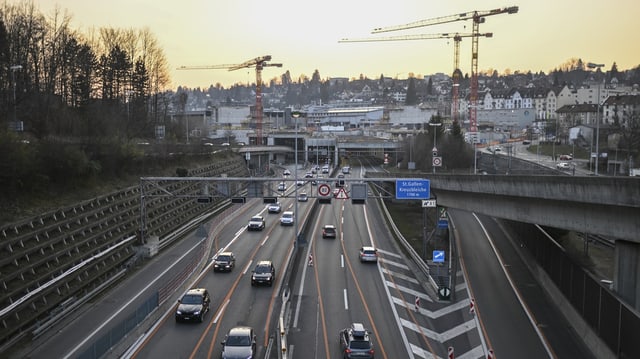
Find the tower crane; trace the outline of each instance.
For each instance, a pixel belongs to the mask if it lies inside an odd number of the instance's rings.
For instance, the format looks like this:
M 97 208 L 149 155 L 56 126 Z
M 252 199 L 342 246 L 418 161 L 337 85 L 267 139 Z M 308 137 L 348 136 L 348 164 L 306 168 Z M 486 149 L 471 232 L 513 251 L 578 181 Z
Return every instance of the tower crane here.
M 413 22 L 402 25 L 397 25 L 388 27 L 376 28 L 371 33 L 378 33 L 396 31 L 460 21 L 469 20 L 473 20 L 472 34 L 479 35 L 479 24 L 484 23 L 488 16 L 503 14 L 513 14 L 518 12 L 518 6 L 506 7 L 483 11 L 475 11 L 440 17 Z M 470 132 L 477 133 L 477 108 L 478 86 L 478 40 L 479 36 L 472 36 L 472 73 L 470 91 Z
M 255 67 L 256 75 L 256 97 L 255 108 L 251 117 L 255 120 L 256 128 L 256 144 L 260 145 L 264 144 L 264 140 L 262 134 L 263 106 L 262 103 L 262 78 L 261 74 L 264 67 L 282 67 L 282 63 L 268 63 L 272 57 L 271 55 L 266 55 L 264 56 L 258 57 L 239 64 L 227 64 L 203 66 L 182 66 L 177 68 L 177 70 L 189 70 L 212 69 L 227 69 L 228 71 L 232 71 L 244 68 L 248 68 Z
M 480 33 L 476 34 L 470 33 L 443 33 L 439 34 L 422 34 L 381 37 L 355 38 L 351 39 L 346 38 L 338 41 L 340 42 L 367 42 L 390 41 L 418 40 L 441 39 L 454 39 L 454 69 L 452 75 L 453 80 L 452 99 L 452 117 L 454 122 L 458 122 L 459 83 L 462 73 L 459 68 L 459 45 L 462 39 L 466 37 L 492 37 L 493 33 Z

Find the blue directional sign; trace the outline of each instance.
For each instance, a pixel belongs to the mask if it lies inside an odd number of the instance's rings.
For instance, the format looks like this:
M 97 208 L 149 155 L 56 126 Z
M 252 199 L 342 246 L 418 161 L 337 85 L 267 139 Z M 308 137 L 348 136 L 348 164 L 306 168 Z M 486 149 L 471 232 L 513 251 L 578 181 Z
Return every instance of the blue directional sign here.
M 396 179 L 396 199 L 430 199 L 430 184 L 429 180 L 423 179 Z
M 443 263 L 445 260 L 445 251 L 441 250 L 434 250 L 433 253 L 433 262 L 436 263 Z

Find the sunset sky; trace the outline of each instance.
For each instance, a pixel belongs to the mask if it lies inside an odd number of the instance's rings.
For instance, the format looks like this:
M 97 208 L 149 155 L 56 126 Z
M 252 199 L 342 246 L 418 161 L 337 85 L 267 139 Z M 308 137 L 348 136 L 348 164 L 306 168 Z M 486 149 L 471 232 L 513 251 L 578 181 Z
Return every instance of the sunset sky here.
M 148 28 L 158 39 L 170 64 L 172 86 L 207 87 L 220 83 L 227 88 L 234 83 L 255 83 L 255 69 L 249 68 L 229 72 L 225 70 L 174 70 L 181 66 L 236 64 L 264 55 L 273 55 L 272 63 L 283 63 L 283 68 L 268 67 L 263 70 L 263 81 L 278 77 L 288 70 L 295 81 L 302 74 L 310 77 L 316 69 L 323 79 L 331 77 L 360 77 L 378 78 L 382 75 L 405 80 L 409 74 L 426 75 L 440 72 L 450 74 L 453 69 L 453 40 L 429 40 L 359 43 L 337 43 L 341 38 L 350 38 L 455 32 L 470 33 L 472 21 L 462 21 L 382 34 L 371 34 L 372 29 L 468 12 L 482 11 L 511 6 L 519 6 L 519 13 L 490 16 L 479 27 L 480 32 L 493 32 L 493 38 L 479 38 L 479 70 L 549 72 L 572 58 L 580 58 L 585 62 L 603 63 L 607 71 L 615 61 L 620 71 L 640 66 L 640 46 L 637 41 L 640 31 L 640 0 L 597 1 L 593 0 L 523 0 L 518 2 L 451 0 L 401 0 L 376 2 L 369 0 L 327 0 L 314 2 L 302 0 L 171 0 L 115 0 L 103 1 L 81 0 L 33 0 L 41 12 L 49 16 L 56 6 L 72 15 L 72 27 L 82 32 L 90 28 L 107 27 L 130 29 Z M 471 73 L 471 38 L 462 39 L 460 50 L 460 66 L 463 73 Z

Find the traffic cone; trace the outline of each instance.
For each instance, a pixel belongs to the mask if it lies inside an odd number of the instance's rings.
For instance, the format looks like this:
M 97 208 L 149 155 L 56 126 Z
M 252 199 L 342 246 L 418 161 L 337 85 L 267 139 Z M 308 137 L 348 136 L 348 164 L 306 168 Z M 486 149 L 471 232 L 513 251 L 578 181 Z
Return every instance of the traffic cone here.
M 452 347 L 448 347 L 448 359 L 454 359 L 454 348 Z
M 311 255 L 309 255 L 308 262 L 308 266 L 313 267 L 313 256 Z
M 475 302 L 473 298 L 471 299 L 470 300 L 470 307 L 469 312 L 471 315 L 475 315 Z
M 489 349 L 488 352 L 487 359 L 495 359 L 494 352 L 492 349 Z
M 415 298 L 415 311 L 419 311 L 420 305 L 420 299 L 417 295 Z

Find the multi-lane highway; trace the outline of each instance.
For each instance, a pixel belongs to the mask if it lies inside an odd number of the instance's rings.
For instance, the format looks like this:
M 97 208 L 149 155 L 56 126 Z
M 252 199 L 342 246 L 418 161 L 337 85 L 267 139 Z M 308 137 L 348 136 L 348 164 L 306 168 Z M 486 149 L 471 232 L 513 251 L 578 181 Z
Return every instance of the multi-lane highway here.
M 140 339 L 128 355 L 137 358 L 219 358 L 221 353 L 221 342 L 229 329 L 238 325 L 251 325 L 257 332 L 257 358 L 277 358 L 276 336 L 282 293 L 287 293 L 288 354 L 290 358 L 342 358 L 337 332 L 355 322 L 362 323 L 371 332 L 376 358 L 444 358 L 453 350 L 456 358 L 483 358 L 493 349 L 496 357 L 509 358 L 575 357 L 590 358 L 588 353 L 530 275 L 508 239 L 508 232 L 490 218 L 479 218 L 463 211 L 450 211 L 455 236 L 459 239 L 461 268 L 456 274 L 455 302 L 439 301 L 424 275 L 395 241 L 376 201 L 370 199 L 366 205 L 335 199 L 329 204 L 322 204 L 311 216 L 316 187 L 308 183 L 297 188 L 311 195 L 310 202 L 297 202 L 294 195 L 281 199 L 282 211 L 297 209 L 296 218 L 299 224 L 307 220 L 302 248 L 295 245 L 295 226 L 280 226 L 280 214 L 270 214 L 260 199 L 238 206 L 233 218 L 216 234 L 197 231 L 153 260 L 136 274 L 70 320 L 29 352 L 31 358 L 60 357 L 75 357 L 117 318 L 123 307 L 136 307 L 136 301 L 161 287 L 164 280 L 196 257 L 202 241 L 213 241 L 212 252 L 234 251 L 237 266 L 229 273 L 212 272 L 210 265 L 193 279 L 193 286 L 207 288 L 212 298 L 211 309 L 202 323 L 175 323 L 173 307 Z M 274 286 L 253 287 L 250 282 L 251 270 L 258 260 L 272 260 L 277 270 Z M 359 247 L 373 244 L 378 250 L 378 263 L 360 263 L 358 255 Z M 261 231 L 246 231 L 249 217 L 259 213 L 266 218 L 266 228 Z M 336 239 L 322 239 L 321 226 L 332 223 L 337 229 Z M 289 274 L 284 272 L 289 258 L 304 258 L 296 262 Z M 350 176 L 359 177 L 363 167 L 354 167 Z M 288 193 L 294 192 L 294 181 L 289 181 Z M 474 311 L 470 311 L 471 297 L 475 302 Z M 311 267 L 307 261 L 310 255 L 314 259 Z

